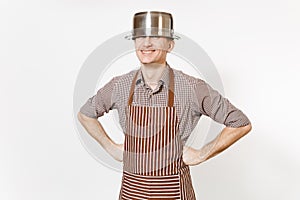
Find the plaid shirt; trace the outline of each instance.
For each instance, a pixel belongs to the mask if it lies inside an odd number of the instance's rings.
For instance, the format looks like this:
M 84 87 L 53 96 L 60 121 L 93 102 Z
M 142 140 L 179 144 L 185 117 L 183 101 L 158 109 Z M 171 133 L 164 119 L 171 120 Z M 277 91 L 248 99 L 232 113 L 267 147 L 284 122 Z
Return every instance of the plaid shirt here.
M 201 79 L 190 76 L 178 70 L 172 68 L 174 72 L 175 91 L 174 92 L 174 106 L 175 106 L 179 123 L 179 132 L 182 142 L 185 143 L 202 115 L 208 116 L 212 119 L 229 127 L 240 127 L 250 124 L 250 122 L 246 115 L 240 110 L 230 103 L 230 101 L 222 96 L 222 95 Z M 135 85 L 133 100 L 133 105 L 154 106 L 167 106 L 168 94 L 169 74 L 170 66 L 168 65 L 164 70 L 158 85 L 153 91 L 145 82 L 141 70 L 135 70 L 132 71 L 123 75 L 112 78 L 109 82 L 97 91 L 97 94 L 88 99 L 86 103 L 81 107 L 80 112 L 85 115 L 92 118 L 97 118 L 102 116 L 106 113 L 113 109 L 117 109 L 119 116 L 119 121 L 124 133 L 126 132 L 126 106 L 127 108 L 130 89 L 134 75 L 138 71 L 138 76 Z

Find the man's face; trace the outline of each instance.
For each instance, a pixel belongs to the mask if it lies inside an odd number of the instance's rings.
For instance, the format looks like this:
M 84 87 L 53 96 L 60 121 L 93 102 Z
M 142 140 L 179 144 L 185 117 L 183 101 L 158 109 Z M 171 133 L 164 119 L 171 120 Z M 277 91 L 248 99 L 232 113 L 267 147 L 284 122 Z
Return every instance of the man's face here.
M 139 37 L 135 39 L 135 45 L 136 53 L 138 58 L 142 64 L 152 64 L 150 63 L 164 64 L 166 61 L 166 57 L 168 52 L 169 52 L 173 49 L 174 45 L 174 41 L 170 39 L 162 37 L 152 37 L 146 36 L 148 37 Z

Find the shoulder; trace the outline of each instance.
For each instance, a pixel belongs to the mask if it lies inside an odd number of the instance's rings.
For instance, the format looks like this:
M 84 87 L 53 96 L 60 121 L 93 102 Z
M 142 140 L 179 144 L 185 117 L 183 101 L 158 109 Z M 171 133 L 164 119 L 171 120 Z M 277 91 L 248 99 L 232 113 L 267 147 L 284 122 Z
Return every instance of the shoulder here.
M 134 69 L 124 74 L 113 77 L 111 81 L 112 84 L 111 84 L 113 88 L 112 91 L 113 94 L 118 96 L 118 97 L 122 96 L 126 96 L 129 92 L 133 78 L 134 78 L 134 76 L 138 70 L 139 69 Z
M 130 85 L 134 76 L 138 70 L 139 69 L 135 69 L 133 70 L 132 70 L 124 74 L 116 76 L 111 79 L 111 81 L 115 86 L 122 85 L 130 83 Z
M 189 87 L 194 87 L 198 85 L 205 85 L 206 83 L 203 79 L 199 78 L 197 78 L 188 74 L 184 73 L 183 71 L 172 68 L 174 72 L 174 77 L 176 82 L 184 84 Z

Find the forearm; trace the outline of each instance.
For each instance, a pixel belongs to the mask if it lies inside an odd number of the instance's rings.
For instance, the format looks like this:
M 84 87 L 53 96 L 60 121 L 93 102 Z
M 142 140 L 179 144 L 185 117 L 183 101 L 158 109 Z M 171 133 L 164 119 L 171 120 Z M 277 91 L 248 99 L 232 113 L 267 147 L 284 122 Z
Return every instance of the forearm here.
M 119 148 L 119 145 L 114 142 L 108 135 L 102 126 L 100 122 L 96 119 L 87 117 L 79 112 L 77 116 L 79 121 L 88 133 L 114 158 L 119 161 L 122 161 L 122 153 Z
M 249 124 L 249 125 L 237 128 L 225 127 L 217 137 L 212 141 L 200 149 L 200 160 L 203 162 L 217 155 L 226 149 L 245 135 L 251 130 L 251 124 Z

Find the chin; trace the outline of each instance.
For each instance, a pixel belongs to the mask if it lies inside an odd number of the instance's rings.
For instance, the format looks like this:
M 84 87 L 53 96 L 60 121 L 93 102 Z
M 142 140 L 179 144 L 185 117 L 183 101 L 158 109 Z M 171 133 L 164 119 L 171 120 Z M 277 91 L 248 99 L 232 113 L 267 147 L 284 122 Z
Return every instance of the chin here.
M 141 58 L 139 59 L 142 64 L 147 64 L 156 63 L 156 61 L 152 59 L 146 58 Z
M 160 61 L 156 59 L 148 58 L 141 58 L 139 59 L 141 63 L 146 64 L 160 63 Z

